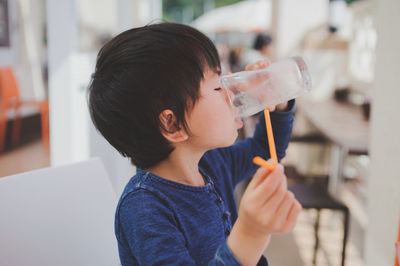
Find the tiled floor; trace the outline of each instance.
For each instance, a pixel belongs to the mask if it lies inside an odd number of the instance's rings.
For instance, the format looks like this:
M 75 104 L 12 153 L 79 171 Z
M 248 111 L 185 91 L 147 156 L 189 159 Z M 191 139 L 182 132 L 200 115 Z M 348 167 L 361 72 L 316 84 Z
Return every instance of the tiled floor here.
M 265 253 L 269 260 L 271 265 L 309 266 L 311 266 L 314 247 L 314 223 L 316 215 L 316 210 L 303 210 L 300 214 L 296 226 L 291 234 L 277 235 L 273 237 L 270 245 Z M 338 214 L 328 210 L 325 210 L 321 213 L 319 234 L 320 238 L 320 246 L 317 255 L 316 266 L 332 266 L 341 265 L 342 238 L 343 234 L 342 223 L 342 217 Z M 346 251 L 346 260 L 345 265 L 350 266 L 363 266 L 364 264 L 353 242 L 349 238 Z
M 341 263 L 342 242 L 343 236 L 343 225 L 341 213 L 325 210 L 321 211 L 319 235 L 320 241 L 320 248 L 318 252 L 316 265 L 323 266 L 340 265 Z M 312 260 L 314 244 L 314 223 L 316 216 L 316 210 L 303 210 L 298 219 L 297 224 L 293 231 L 302 258 L 305 266 L 312 265 Z M 360 266 L 364 265 L 355 245 L 354 245 L 350 236 L 347 244 L 346 253 L 346 265 L 351 266 Z

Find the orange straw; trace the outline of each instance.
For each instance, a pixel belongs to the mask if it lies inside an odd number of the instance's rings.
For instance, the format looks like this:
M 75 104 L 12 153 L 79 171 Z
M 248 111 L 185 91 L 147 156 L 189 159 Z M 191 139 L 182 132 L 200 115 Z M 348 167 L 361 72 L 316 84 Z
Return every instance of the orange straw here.
M 275 144 L 273 134 L 270 116 L 269 112 L 266 108 L 264 111 L 266 127 L 268 140 L 269 148 L 271 157 L 274 161 L 272 165 L 263 159 L 261 157 L 257 156 L 253 158 L 253 163 L 254 163 L 271 171 L 273 171 L 278 163 L 277 157 Z
M 260 157 L 258 156 L 257 156 L 253 158 L 253 163 L 265 168 L 269 170 L 269 171 L 273 171 L 275 168 L 275 166 L 270 164 L 266 161 Z

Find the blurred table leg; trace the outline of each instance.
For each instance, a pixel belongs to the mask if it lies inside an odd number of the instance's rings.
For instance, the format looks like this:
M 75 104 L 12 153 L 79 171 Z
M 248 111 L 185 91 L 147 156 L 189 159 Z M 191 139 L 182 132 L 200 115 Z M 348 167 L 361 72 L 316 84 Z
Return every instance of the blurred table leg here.
M 331 151 L 331 157 L 329 177 L 328 186 L 328 190 L 330 194 L 336 198 L 339 198 L 342 184 L 343 184 L 343 165 L 344 157 L 346 156 L 347 152 L 345 149 L 335 144 L 332 144 Z

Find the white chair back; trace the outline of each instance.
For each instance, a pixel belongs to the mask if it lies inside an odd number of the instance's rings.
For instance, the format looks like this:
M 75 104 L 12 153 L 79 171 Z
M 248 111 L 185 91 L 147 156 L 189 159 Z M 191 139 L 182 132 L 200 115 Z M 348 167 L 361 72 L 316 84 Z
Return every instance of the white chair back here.
M 15 266 L 35 265 L 46 266 L 60 265 L 71 266 L 83 266 L 120 265 L 118 255 L 117 244 L 114 234 L 114 216 L 117 198 L 103 165 L 99 159 L 93 159 L 88 161 L 57 167 L 41 169 L 6 177 L 0 179 L 0 265 Z

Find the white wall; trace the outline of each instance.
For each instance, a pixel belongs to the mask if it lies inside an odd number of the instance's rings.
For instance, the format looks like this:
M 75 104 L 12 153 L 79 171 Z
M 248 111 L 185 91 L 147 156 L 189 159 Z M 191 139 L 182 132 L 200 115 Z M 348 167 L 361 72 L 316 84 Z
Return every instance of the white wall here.
M 143 26 L 154 20 L 160 20 L 162 17 L 162 1 L 160 0 L 133 0 L 133 26 L 137 27 L 139 26 Z
M 274 46 L 277 59 L 289 56 L 297 48 L 299 43 L 305 32 L 313 27 L 320 25 L 327 22 L 329 0 L 320 1 L 322 0 L 304 0 L 300 1 L 296 0 L 272 0 L 272 32 L 274 36 Z
M 88 2 L 83 5 L 77 0 L 47 0 L 48 44 L 50 104 L 50 126 L 51 162 L 53 166 L 84 160 L 90 157 L 100 156 L 110 177 L 115 191 L 120 195 L 126 183 L 134 173 L 135 169 L 130 163 L 128 159 L 122 157 L 94 128 L 90 119 L 86 102 L 87 90 L 91 75 L 94 70 L 97 51 L 87 51 L 90 45 L 82 47 L 81 39 L 86 31 L 79 28 L 84 25 L 89 27 L 89 31 L 98 32 L 110 31 L 114 34 L 135 25 L 135 21 L 141 25 L 147 24 L 155 14 L 153 8 L 162 1 L 136 1 L 132 2 L 125 0 L 109 1 L 99 9 L 95 1 Z M 141 10 L 148 10 L 143 15 L 143 20 L 135 20 L 135 4 L 140 4 Z M 79 17 L 86 15 L 88 9 L 96 10 L 96 14 L 86 18 Z M 103 20 L 98 29 L 94 28 L 97 20 Z M 112 4 L 119 5 L 114 7 L 104 8 Z M 161 15 L 161 10 L 159 5 L 157 14 Z
M 73 157 L 75 147 L 72 136 L 75 129 L 74 125 L 80 117 L 73 117 L 73 94 L 79 89 L 74 87 L 73 78 L 73 58 L 78 46 L 78 34 L 76 10 L 76 4 L 74 0 L 65 1 L 47 0 L 47 20 L 48 24 L 47 28 L 48 44 L 49 76 L 50 123 L 50 137 L 51 159 L 51 165 L 55 166 L 76 161 L 77 158 Z
M 398 232 L 400 213 L 400 123 L 399 109 L 400 89 L 400 15 L 400 0 L 375 0 L 378 6 L 378 15 L 377 19 L 378 35 L 374 89 L 373 93 L 370 144 L 371 168 L 369 180 L 368 209 L 369 223 L 366 240 L 366 266 L 388 266 L 394 265 L 395 243 Z

